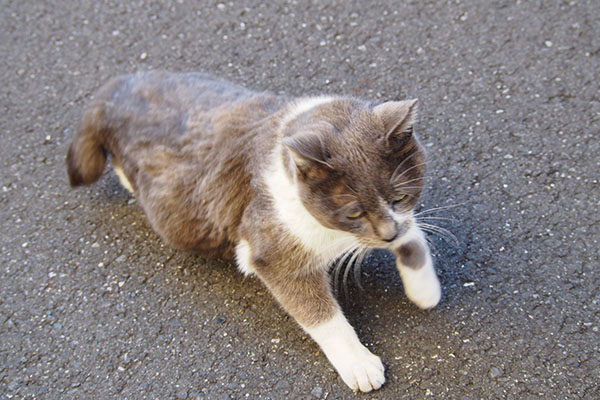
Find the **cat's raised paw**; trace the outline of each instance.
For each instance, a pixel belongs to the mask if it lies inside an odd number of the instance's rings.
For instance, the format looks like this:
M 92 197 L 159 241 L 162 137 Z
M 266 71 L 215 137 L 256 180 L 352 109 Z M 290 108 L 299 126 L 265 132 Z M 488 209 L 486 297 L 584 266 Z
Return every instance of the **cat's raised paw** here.
M 416 305 L 420 308 L 425 310 L 433 308 L 438 304 L 441 298 L 441 289 L 439 281 L 436 276 L 427 281 L 422 281 L 417 284 L 412 283 L 412 286 L 406 286 L 405 292 L 408 298 Z

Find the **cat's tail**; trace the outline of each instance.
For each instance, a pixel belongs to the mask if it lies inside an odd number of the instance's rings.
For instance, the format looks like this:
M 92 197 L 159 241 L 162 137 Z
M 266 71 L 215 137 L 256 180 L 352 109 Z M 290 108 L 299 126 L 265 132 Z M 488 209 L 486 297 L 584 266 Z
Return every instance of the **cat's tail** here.
M 102 142 L 103 118 L 103 111 L 101 107 L 94 106 L 87 109 L 83 117 L 81 127 L 73 139 L 69 147 L 66 158 L 67 168 L 71 186 L 74 187 L 82 185 L 88 185 L 96 181 L 101 176 L 105 166 L 107 154 Z

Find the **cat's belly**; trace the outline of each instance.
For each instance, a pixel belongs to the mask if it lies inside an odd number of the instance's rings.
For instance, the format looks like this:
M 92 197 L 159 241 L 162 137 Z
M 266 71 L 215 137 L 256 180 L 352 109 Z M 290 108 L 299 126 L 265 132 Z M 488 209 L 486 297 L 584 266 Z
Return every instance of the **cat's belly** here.
M 193 252 L 204 257 L 210 257 L 233 258 L 234 243 L 230 233 L 217 225 L 207 218 L 202 218 L 203 211 L 201 207 L 195 210 L 184 208 L 174 208 L 171 201 L 157 201 L 155 197 L 148 206 L 149 200 L 140 202 L 154 230 L 160 235 L 163 240 L 173 247 L 182 250 Z
M 244 205 L 239 201 L 228 201 L 228 195 L 226 186 L 215 184 L 203 185 L 201 179 L 186 176 L 191 172 L 185 165 L 174 163 L 167 163 L 159 175 L 156 170 L 145 165 L 138 171 L 136 185 L 136 196 L 154 230 L 170 245 L 176 248 L 197 253 L 203 256 L 233 258 L 233 247 L 236 240 L 236 230 Z M 156 156 L 154 162 L 161 158 Z M 245 196 L 238 195 L 238 199 Z

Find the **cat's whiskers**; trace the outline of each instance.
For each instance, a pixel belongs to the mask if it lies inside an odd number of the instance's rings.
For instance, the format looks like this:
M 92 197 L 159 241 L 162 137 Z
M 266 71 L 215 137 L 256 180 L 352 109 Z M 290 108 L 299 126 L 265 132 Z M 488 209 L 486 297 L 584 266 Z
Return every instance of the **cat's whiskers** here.
M 415 217 L 415 218 L 425 214 L 429 214 L 430 213 L 442 210 L 459 207 L 464 205 L 468 203 L 466 201 L 457 204 L 445 206 L 436 207 L 421 211 L 412 215 Z
M 409 189 L 419 189 L 419 190 L 423 188 L 423 186 L 404 186 L 400 185 L 395 187 L 396 190 Z
M 337 291 L 339 284 L 339 275 L 343 266 L 346 262 L 348 258 L 354 254 L 360 246 L 360 245 L 356 243 L 347 248 L 338 258 L 332 271 L 332 274 L 334 279 L 333 286 L 335 291 Z
M 429 235 L 425 235 L 425 238 L 432 251 L 432 253 L 438 253 L 436 244 L 435 243 Z
M 419 221 L 435 220 L 450 221 L 455 221 L 451 218 L 434 216 L 420 216 L 416 218 Z
M 409 183 L 411 183 L 417 181 L 423 180 L 423 178 L 421 177 L 417 178 L 415 178 L 407 181 L 399 182 L 395 183 L 394 186 L 397 187 L 405 185 Z
M 364 255 L 368 248 L 363 246 L 360 246 L 357 251 L 355 251 L 353 255 L 350 259 L 346 265 L 344 273 L 343 278 L 342 284 L 344 288 L 344 293 L 348 294 L 347 293 L 347 282 L 350 271 L 351 271 L 355 268 L 356 262 L 360 259 L 361 263 L 364 258 Z
M 445 228 L 434 224 L 437 221 L 453 221 L 453 219 L 429 214 L 440 211 L 458 207 L 467 203 L 463 202 L 458 204 L 436 207 L 421 211 L 412 215 L 416 223 L 423 231 L 436 235 L 447 241 L 450 241 L 459 247 L 460 241 L 452 232 Z M 433 246 L 433 241 L 429 241 Z
M 401 167 L 414 156 L 419 153 L 415 152 L 405 159 L 396 167 L 391 176 L 391 181 L 394 181 L 397 173 L 398 173 Z
M 447 229 L 436 225 L 430 224 L 417 220 L 416 221 L 417 225 L 423 230 L 430 233 L 436 234 L 444 239 L 453 241 L 458 247 L 461 243 L 456 236 L 451 232 Z
M 358 192 L 355 191 L 357 190 L 355 190 L 347 184 L 345 182 L 344 186 L 345 184 L 345 187 L 357 196 L 359 196 Z
M 365 258 L 369 255 L 372 250 L 372 248 L 365 247 L 358 259 L 353 270 L 354 272 L 354 278 L 356 283 L 360 290 L 364 290 L 361 283 L 361 278 L 362 266 Z
M 330 265 L 334 261 L 349 250 L 357 246 L 356 240 L 352 236 L 348 235 L 348 236 L 331 240 L 324 244 L 319 248 L 319 255 L 326 266 Z M 326 240 L 328 238 L 322 238 Z
M 395 181 L 400 178 L 406 174 L 410 171 L 416 168 L 426 165 L 426 162 L 424 162 L 415 165 L 401 172 L 403 173 L 399 174 L 401 175 L 395 176 L 392 175 L 392 177 L 391 181 Z
M 361 252 L 363 247 L 359 247 L 353 254 L 352 256 L 347 263 L 344 269 L 343 279 L 342 281 L 342 285 L 344 289 L 344 293 L 347 294 L 347 282 L 348 276 L 353 264 Z

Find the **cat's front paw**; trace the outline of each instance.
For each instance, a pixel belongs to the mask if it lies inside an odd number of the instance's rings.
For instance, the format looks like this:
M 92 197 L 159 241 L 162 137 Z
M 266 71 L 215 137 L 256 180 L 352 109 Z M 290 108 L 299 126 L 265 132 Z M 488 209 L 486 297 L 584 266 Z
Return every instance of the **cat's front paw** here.
M 407 297 L 421 309 L 429 309 L 435 307 L 439 302 L 441 298 L 441 286 L 435 271 L 429 250 L 423 237 L 415 234 L 416 239 L 411 240 L 392 250 L 396 257 L 396 264 L 403 282 L 404 287 Z
M 383 385 L 385 381 L 384 367 L 379 357 L 373 354 L 365 347 L 360 344 L 360 348 L 353 349 L 344 354 L 341 354 L 331 360 L 343 381 L 354 391 L 368 392 L 379 389 Z
M 342 379 L 352 390 L 366 392 L 379 389 L 385 383 L 384 367 L 379 357 L 373 354 L 361 343 L 353 329 L 339 310 L 334 317 L 329 321 L 313 327 L 303 327 L 322 348 L 325 354 Z
M 429 276 L 422 276 L 423 274 L 411 274 L 415 271 L 408 270 L 404 274 L 401 272 L 406 295 L 415 305 L 422 309 L 430 309 L 435 307 L 439 302 L 441 298 L 441 285 L 432 267 L 429 271 L 423 271 L 428 273 Z M 422 275 L 420 276 L 413 276 L 415 275 Z

